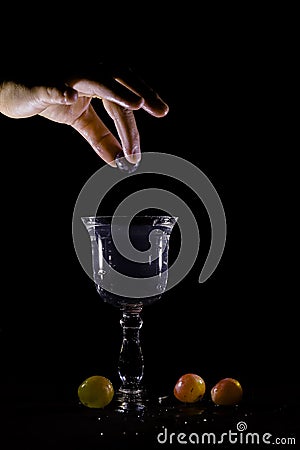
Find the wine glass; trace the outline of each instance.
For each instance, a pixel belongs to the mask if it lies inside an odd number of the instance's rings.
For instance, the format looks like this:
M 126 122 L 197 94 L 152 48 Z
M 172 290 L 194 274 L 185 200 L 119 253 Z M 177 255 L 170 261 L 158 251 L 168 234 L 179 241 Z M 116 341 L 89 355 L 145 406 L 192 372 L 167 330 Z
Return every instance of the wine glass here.
M 141 316 L 143 307 L 159 300 L 167 288 L 168 272 L 169 239 L 174 226 L 177 221 L 177 217 L 164 215 L 158 216 L 145 216 L 137 215 L 133 217 L 125 216 L 105 216 L 83 217 L 81 219 L 89 234 L 91 245 L 93 274 L 93 278 L 98 292 L 104 301 L 120 309 L 121 313 L 122 341 L 119 357 L 118 372 L 121 384 L 115 396 L 117 403 L 117 409 L 122 412 L 145 410 L 149 399 L 142 383 L 144 372 L 144 361 L 140 339 L 140 332 L 143 322 Z

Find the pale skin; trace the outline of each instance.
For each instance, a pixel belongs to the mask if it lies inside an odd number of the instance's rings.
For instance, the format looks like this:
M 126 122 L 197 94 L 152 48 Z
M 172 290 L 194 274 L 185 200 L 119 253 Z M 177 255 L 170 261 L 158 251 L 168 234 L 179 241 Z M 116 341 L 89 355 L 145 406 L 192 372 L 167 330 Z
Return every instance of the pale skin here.
M 152 88 L 130 70 L 126 69 L 119 75 L 114 75 L 96 78 L 82 77 L 71 78 L 64 82 L 62 86 L 44 85 L 30 86 L 12 81 L 5 81 L 0 84 L 0 113 L 14 119 L 27 118 L 38 115 L 55 122 L 66 124 L 72 127 L 83 136 L 93 149 L 105 162 L 114 167 L 116 166 L 115 159 L 116 155 L 122 151 L 129 162 L 134 163 L 138 162 L 141 158 L 140 137 L 135 118 L 134 111 L 142 109 L 154 117 L 163 117 L 168 113 L 169 107 Z M 118 137 L 113 134 L 99 117 L 92 104 L 93 99 L 99 99 L 103 104 L 105 110 L 113 121 Z

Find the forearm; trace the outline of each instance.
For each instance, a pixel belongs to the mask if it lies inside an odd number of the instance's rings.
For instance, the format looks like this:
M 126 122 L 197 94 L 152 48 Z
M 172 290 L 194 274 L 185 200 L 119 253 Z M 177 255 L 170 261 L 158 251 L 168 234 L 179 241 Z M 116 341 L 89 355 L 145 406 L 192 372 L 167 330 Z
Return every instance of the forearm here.
M 7 115 L 7 82 L 3 80 L 0 80 L 0 113 L 6 115 Z

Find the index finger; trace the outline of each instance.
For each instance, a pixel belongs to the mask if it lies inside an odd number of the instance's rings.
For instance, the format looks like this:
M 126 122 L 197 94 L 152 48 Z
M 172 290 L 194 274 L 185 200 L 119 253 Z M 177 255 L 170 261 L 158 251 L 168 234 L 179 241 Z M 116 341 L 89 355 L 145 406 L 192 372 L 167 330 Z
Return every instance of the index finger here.
M 99 81 L 95 81 L 94 79 L 84 78 L 69 80 L 68 85 L 77 91 L 79 97 L 85 96 L 90 97 L 99 98 L 119 104 L 120 106 L 134 110 L 140 109 L 144 103 L 144 99 L 139 95 L 116 81 L 113 78 Z

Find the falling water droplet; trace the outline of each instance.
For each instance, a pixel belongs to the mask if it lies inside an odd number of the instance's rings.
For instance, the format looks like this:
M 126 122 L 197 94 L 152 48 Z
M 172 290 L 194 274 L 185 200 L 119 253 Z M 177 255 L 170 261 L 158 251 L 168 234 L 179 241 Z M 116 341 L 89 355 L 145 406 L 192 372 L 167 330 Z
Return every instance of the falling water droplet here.
M 139 166 L 139 162 L 135 164 L 132 164 L 127 161 L 125 157 L 123 152 L 119 152 L 115 158 L 115 161 L 119 170 L 123 171 L 124 172 L 131 173 L 135 171 L 138 167 Z

